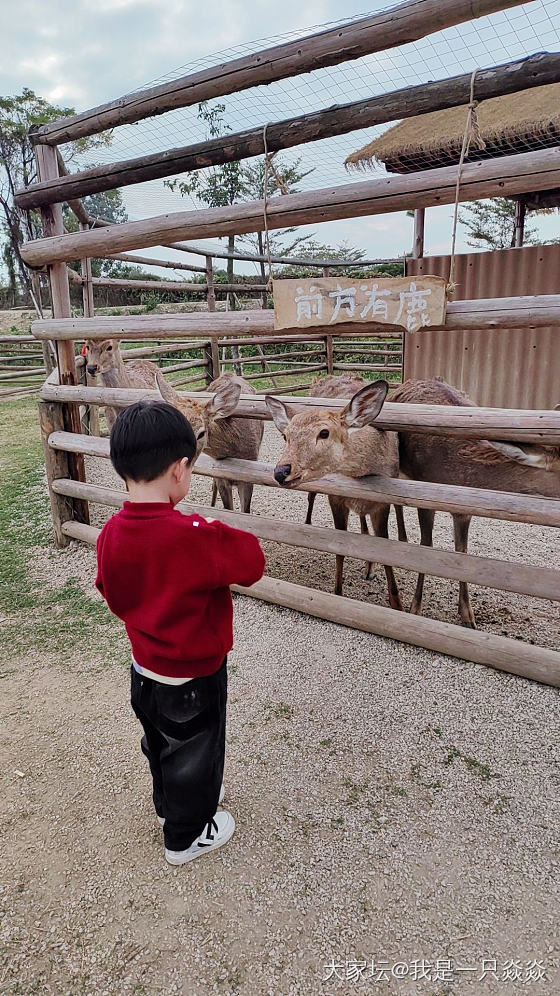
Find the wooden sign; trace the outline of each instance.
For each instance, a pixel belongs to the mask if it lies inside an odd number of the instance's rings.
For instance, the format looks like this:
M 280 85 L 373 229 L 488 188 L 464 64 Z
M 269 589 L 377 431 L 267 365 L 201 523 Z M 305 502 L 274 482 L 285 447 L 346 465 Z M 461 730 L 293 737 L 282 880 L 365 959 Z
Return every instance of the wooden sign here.
M 275 329 L 323 327 L 343 323 L 371 323 L 401 327 L 412 333 L 426 327 L 444 325 L 446 310 L 446 280 L 437 276 L 422 276 L 410 278 L 323 278 L 300 280 L 275 280 L 273 286 L 275 314 Z

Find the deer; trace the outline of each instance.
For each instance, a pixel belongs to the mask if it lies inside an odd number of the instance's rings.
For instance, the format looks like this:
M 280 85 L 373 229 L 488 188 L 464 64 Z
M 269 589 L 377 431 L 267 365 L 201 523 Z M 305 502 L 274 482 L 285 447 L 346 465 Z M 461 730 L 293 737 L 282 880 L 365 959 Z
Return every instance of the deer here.
M 115 339 L 100 340 L 86 340 L 86 368 L 90 376 L 98 376 L 103 387 L 114 388 L 144 388 L 155 389 L 155 379 L 159 368 L 153 362 L 142 359 L 137 359 L 125 364 L 122 352 L 119 347 L 119 341 Z M 105 406 L 105 418 L 110 431 L 118 415 L 118 410 L 110 406 Z
M 256 461 L 258 457 L 263 434 L 263 422 L 252 419 L 232 418 L 242 393 L 256 394 L 251 385 L 240 377 L 228 372 L 223 374 L 208 385 L 207 390 L 215 396 L 209 401 L 200 401 L 183 398 L 158 370 L 156 377 L 157 387 L 162 398 L 184 413 L 191 424 L 197 441 L 197 457 L 203 449 L 214 459 L 236 458 Z M 242 512 L 249 513 L 254 485 L 248 482 L 218 479 L 217 486 L 225 509 L 233 511 L 233 485 L 237 488 Z
M 351 373 L 345 373 L 339 376 L 318 377 L 313 380 L 308 393 L 308 397 L 334 398 L 349 399 L 363 387 L 367 385 L 368 381 L 358 375 Z M 312 524 L 312 515 L 316 497 L 316 493 L 310 492 L 308 496 L 308 507 L 305 522 L 306 526 Z M 362 533 L 367 532 L 367 520 L 362 516 L 360 520 Z
M 396 433 L 379 430 L 372 425 L 381 410 L 389 388 L 387 381 L 380 380 L 368 384 L 355 393 L 344 408 L 336 412 L 320 409 L 310 410 L 293 415 L 284 403 L 270 395 L 265 397 L 265 403 L 277 428 L 285 438 L 285 448 L 273 472 L 276 482 L 286 488 L 296 488 L 302 483 L 318 479 L 328 474 L 339 473 L 358 479 L 376 473 L 394 477 L 399 472 L 398 438 Z M 362 517 L 369 515 L 376 536 L 388 537 L 389 505 L 377 502 L 340 497 L 330 495 L 329 500 L 335 528 L 346 531 L 350 509 Z M 387 565 L 385 569 L 387 581 L 389 602 L 392 608 L 402 611 L 402 603 L 392 567 Z M 342 594 L 344 557 L 337 554 L 334 591 L 338 595 Z
M 400 473 L 413 480 L 560 498 L 560 447 L 481 440 L 462 440 L 447 436 L 407 432 L 399 432 Z M 392 402 L 470 407 L 475 403 L 463 392 L 438 378 L 424 381 L 411 380 L 398 387 L 388 400 Z M 471 518 L 469 514 L 453 513 L 453 522 L 455 551 L 468 553 L 468 537 Z M 459 615 L 463 626 L 475 629 L 476 623 L 466 582 L 459 582 Z M 435 510 L 417 508 L 422 545 L 432 546 Z M 419 575 L 410 611 L 414 614 L 421 614 L 424 580 L 424 575 Z

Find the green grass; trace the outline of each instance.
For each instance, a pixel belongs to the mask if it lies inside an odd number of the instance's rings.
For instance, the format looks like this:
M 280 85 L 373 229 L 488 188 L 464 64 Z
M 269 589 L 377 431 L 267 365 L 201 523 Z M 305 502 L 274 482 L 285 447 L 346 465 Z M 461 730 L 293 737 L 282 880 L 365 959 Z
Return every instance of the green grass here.
M 63 665 L 71 655 L 78 663 L 83 654 L 91 657 L 92 647 L 107 655 L 109 663 L 125 659 L 126 642 L 122 637 L 120 624 L 113 618 L 104 604 L 83 591 L 72 571 L 71 555 L 60 560 L 69 575 L 59 588 L 50 586 L 34 573 L 37 546 L 44 548 L 46 563 L 53 543 L 49 504 L 45 480 L 36 401 L 26 399 L 0 405 L 0 559 L 2 566 L 0 577 L 0 614 L 5 618 L 1 624 L 2 644 L 0 663 L 13 669 L 19 655 L 45 651 Z M 62 556 L 53 551 L 52 557 Z

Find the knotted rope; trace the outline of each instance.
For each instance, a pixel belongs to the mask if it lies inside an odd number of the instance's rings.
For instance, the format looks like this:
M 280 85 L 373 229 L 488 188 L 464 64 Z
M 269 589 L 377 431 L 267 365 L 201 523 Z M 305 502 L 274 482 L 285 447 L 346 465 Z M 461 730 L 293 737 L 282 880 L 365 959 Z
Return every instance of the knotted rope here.
M 463 165 L 472 144 L 481 149 L 485 149 L 486 145 L 481 134 L 477 116 L 477 107 L 479 102 L 474 98 L 474 89 L 476 76 L 479 70 L 475 69 L 471 75 L 470 90 L 470 98 L 464 132 L 461 152 L 458 166 L 456 188 L 452 243 L 449 276 L 447 288 L 448 295 L 453 293 L 457 286 L 454 281 L 455 269 L 456 239 L 457 232 L 459 199 Z
M 271 154 L 268 152 L 267 139 L 267 130 L 269 123 L 266 123 L 263 129 L 263 142 L 265 158 L 264 161 L 264 182 L 263 211 L 265 239 L 268 267 L 268 276 L 267 287 L 270 292 L 272 289 L 272 264 L 271 257 L 267 210 L 268 202 L 268 184 L 269 170 L 273 173 L 275 180 L 282 195 L 290 193 L 288 187 L 276 169 L 273 162 L 276 152 Z

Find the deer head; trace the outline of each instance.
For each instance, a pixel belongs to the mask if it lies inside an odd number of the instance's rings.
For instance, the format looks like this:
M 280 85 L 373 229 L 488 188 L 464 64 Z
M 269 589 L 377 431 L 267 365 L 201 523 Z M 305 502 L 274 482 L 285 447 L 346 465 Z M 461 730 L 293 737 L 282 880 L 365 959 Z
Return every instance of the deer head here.
M 279 484 L 293 488 L 304 482 L 315 480 L 330 473 L 340 472 L 350 476 L 362 476 L 369 471 L 361 468 L 371 453 L 371 435 L 353 441 L 352 436 L 356 431 L 370 425 L 379 415 L 390 386 L 383 380 L 367 385 L 355 394 L 340 412 L 332 412 L 322 409 L 304 412 L 293 415 L 284 403 L 272 396 L 266 396 L 265 402 L 275 424 L 284 437 L 286 445 L 274 472 L 274 477 Z
M 107 374 L 111 369 L 116 369 L 122 361 L 118 340 L 110 339 L 104 340 L 86 340 L 86 347 L 87 352 L 86 359 L 87 372 L 92 376 Z
M 234 412 L 237 406 L 241 392 L 241 385 L 233 381 L 226 380 L 208 402 L 196 401 L 181 397 L 172 385 L 163 376 L 159 369 L 156 375 L 157 387 L 162 398 L 182 412 L 191 424 L 196 440 L 197 447 L 195 460 L 207 445 L 209 432 L 214 421 L 230 417 Z

